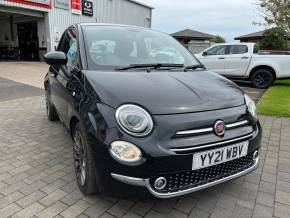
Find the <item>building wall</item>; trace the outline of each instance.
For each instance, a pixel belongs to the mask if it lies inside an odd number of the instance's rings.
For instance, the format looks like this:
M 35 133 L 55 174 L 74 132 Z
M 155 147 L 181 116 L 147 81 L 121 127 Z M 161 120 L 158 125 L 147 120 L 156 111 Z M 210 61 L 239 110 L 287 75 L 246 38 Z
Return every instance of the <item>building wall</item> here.
M 192 54 L 196 54 L 200 53 L 206 49 L 213 45 L 214 44 L 208 41 L 204 41 L 198 40 L 196 41 L 192 40 L 188 45 L 188 49 Z
M 212 45 L 213 44 L 209 41 L 207 40 L 203 40 L 195 39 L 197 40 L 183 39 L 177 39 L 180 43 L 192 53 L 195 54 L 199 53 Z
M 151 26 L 151 20 L 152 18 L 151 9 L 130 1 L 124 0 L 97 0 L 99 1 L 95 1 L 96 14 L 96 18 L 97 22 L 102 23 L 108 23 L 125 24 L 145 27 L 150 28 Z
M 61 36 L 65 29 L 69 26 L 76 23 L 87 22 L 91 23 L 96 21 L 95 17 L 91 17 L 87 16 L 73 14 L 72 15 L 71 10 L 66 10 L 57 8 L 53 8 L 51 11 L 45 14 L 45 27 L 47 35 L 47 39 L 46 40 L 49 46 L 48 49 L 49 51 L 54 49 L 57 46 Z M 96 14 L 95 9 L 96 11 L 96 7 L 94 7 L 94 15 Z
M 45 25 L 45 20 L 43 19 L 38 19 L 37 22 L 38 34 L 39 44 L 39 48 L 46 48 L 47 46 L 47 42 L 46 37 L 47 39 Z

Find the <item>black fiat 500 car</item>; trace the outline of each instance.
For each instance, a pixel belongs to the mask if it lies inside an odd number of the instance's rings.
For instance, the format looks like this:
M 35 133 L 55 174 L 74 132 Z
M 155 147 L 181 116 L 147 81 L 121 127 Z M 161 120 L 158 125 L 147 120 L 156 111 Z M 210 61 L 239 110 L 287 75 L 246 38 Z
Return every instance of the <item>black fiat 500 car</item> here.
M 44 81 L 48 119 L 52 121 L 61 119 L 74 141 L 73 150 L 74 164 L 78 186 L 83 193 L 90 194 L 100 191 L 114 191 L 126 190 L 130 193 L 148 192 L 159 198 L 170 198 L 193 192 L 245 175 L 258 167 L 260 142 L 262 130 L 256 112 L 255 104 L 238 86 L 221 76 L 206 70 L 196 58 L 174 39 L 166 34 L 139 27 L 101 24 L 78 24 L 68 28 L 63 35 L 56 51 L 45 54 L 45 60 L 50 67 Z

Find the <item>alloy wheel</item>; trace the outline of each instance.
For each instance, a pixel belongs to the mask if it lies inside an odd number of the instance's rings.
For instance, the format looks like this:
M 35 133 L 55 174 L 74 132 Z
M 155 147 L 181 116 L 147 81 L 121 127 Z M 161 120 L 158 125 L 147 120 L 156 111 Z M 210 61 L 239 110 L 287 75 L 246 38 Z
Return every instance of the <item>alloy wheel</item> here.
M 259 87 L 266 87 L 269 83 L 271 79 L 267 73 L 268 72 L 261 72 L 255 76 L 254 80 L 255 84 Z
M 73 148 L 74 158 L 74 163 L 76 175 L 78 183 L 82 186 L 84 186 L 86 181 L 86 165 L 85 156 L 84 143 L 81 135 L 79 131 L 77 130 L 74 135 L 74 144 Z

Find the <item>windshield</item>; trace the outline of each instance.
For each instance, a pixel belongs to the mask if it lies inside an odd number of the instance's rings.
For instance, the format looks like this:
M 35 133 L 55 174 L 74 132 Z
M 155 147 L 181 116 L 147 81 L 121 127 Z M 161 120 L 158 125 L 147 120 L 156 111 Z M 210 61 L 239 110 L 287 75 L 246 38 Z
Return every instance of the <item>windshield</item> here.
M 131 27 L 105 26 L 83 26 L 87 53 L 88 64 L 89 70 L 107 69 L 125 67 L 130 65 L 141 64 L 178 64 L 187 66 L 200 64 L 195 57 L 178 42 L 167 34 L 162 33 L 146 29 Z

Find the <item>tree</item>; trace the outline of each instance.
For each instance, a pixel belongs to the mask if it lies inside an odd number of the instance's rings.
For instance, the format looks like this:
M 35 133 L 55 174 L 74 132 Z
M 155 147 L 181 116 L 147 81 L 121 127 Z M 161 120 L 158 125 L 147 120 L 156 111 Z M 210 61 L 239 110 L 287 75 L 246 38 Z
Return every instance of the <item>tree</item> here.
M 276 28 L 272 28 L 265 31 L 263 35 L 263 38 L 259 44 L 260 49 L 273 50 L 284 50 L 288 48 L 287 34 L 285 32 L 281 27 L 274 27 Z
M 263 16 L 266 24 L 270 25 L 274 25 L 282 29 L 287 33 L 290 34 L 290 0 L 257 0 L 258 5 Z
M 223 37 L 216 35 L 218 36 L 215 36 L 212 41 L 212 42 L 217 43 L 225 43 L 226 41 Z

